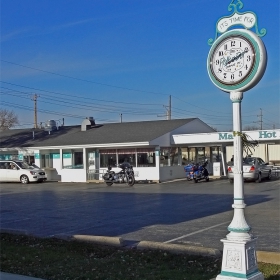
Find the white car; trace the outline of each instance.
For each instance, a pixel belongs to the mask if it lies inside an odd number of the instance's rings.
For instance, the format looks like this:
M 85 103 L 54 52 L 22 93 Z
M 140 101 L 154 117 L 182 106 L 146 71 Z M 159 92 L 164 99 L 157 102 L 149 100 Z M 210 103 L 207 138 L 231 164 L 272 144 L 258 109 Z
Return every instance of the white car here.
M 36 166 L 31 165 L 24 161 L 14 160 L 0 160 L 0 182 L 20 182 L 24 184 L 28 184 L 30 182 L 42 182 L 47 180 L 47 178 L 45 172 Z
M 243 176 L 244 180 L 252 180 L 259 183 L 261 182 L 263 178 L 268 178 L 266 179 L 270 180 L 272 175 L 272 171 L 271 167 L 268 166 L 268 163 L 265 163 L 261 158 L 255 157 L 247 157 L 243 159 Z M 234 166 L 228 166 L 228 178 L 231 184 L 232 182 L 233 184 L 234 176 Z

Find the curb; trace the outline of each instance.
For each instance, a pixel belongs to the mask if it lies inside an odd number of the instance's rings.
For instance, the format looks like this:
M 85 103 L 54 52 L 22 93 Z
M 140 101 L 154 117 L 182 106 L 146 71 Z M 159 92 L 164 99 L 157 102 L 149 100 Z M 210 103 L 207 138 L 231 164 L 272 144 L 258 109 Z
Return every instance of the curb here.
M 202 247 L 190 246 L 186 245 L 174 244 L 167 244 L 159 242 L 141 241 L 140 241 L 136 248 L 140 250 L 150 249 L 151 250 L 162 250 L 172 252 L 170 253 L 181 254 L 197 255 L 206 256 L 212 256 L 219 257 L 223 254 L 217 249 Z
M 73 235 L 72 238 L 72 240 L 76 240 L 82 242 L 86 242 L 98 244 L 103 245 L 107 245 L 117 247 L 123 247 L 123 239 L 120 237 L 114 237 L 98 236 L 80 235 Z
M 176 254 L 182 254 L 197 255 L 215 257 L 221 257 L 222 253 L 220 250 L 212 248 L 193 246 L 178 244 L 168 244 L 160 242 L 145 241 L 141 241 L 136 245 L 132 246 L 138 250 L 158 250 L 167 251 Z M 56 235 L 48 236 L 50 238 L 54 238 L 61 239 L 67 241 L 71 241 L 75 240 L 81 242 L 85 242 L 103 245 L 110 246 L 127 248 L 130 247 L 126 245 L 126 241 L 121 237 L 94 236 L 90 235 L 73 235 L 60 234 Z M 258 262 L 274 264 L 280 265 L 280 252 L 256 251 L 257 258 Z M 5 233 L 19 235 L 33 236 L 24 230 L 0 229 L 0 233 Z
M 276 252 L 257 251 L 256 254 L 257 254 L 257 258 L 258 262 L 262 262 L 267 263 L 280 265 L 280 253 Z

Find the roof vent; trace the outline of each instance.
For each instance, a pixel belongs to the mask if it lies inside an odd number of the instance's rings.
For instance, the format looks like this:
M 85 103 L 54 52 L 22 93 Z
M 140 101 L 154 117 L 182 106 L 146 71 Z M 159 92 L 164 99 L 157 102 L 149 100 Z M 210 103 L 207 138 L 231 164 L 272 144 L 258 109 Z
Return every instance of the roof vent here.
M 57 129 L 56 121 L 54 120 L 48 120 L 45 125 L 45 131 L 53 131 Z
M 83 121 L 81 127 L 81 131 L 85 131 L 95 126 L 95 121 L 93 117 L 89 117 L 84 120 Z

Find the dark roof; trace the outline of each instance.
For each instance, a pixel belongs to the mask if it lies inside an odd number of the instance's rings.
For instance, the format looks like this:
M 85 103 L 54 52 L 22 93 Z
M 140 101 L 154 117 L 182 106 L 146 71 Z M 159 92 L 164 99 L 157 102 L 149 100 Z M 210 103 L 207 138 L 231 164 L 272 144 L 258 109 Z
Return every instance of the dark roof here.
M 81 126 L 68 126 L 58 127 L 60 129 L 49 132 L 42 129 L 14 129 L 2 131 L 0 138 L 0 148 L 28 147 L 57 146 L 79 145 L 94 144 L 116 143 L 137 142 L 141 142 L 150 141 L 176 129 L 194 120 L 196 118 L 191 118 L 189 119 L 182 119 L 153 121 L 131 122 L 105 124 L 93 127 L 86 131 L 81 131 Z

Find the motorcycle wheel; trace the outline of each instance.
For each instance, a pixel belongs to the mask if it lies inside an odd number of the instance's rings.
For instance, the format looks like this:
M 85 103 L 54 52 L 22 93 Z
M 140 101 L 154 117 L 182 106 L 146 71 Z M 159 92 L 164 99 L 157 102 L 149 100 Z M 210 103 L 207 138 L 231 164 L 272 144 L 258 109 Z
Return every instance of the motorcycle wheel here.
M 206 182 L 209 182 L 209 177 L 207 177 L 206 180 Z
M 127 179 L 127 183 L 129 186 L 133 186 L 135 182 L 135 180 L 134 176 L 128 176 Z
M 198 179 L 194 178 L 194 183 L 198 183 Z
M 114 183 L 112 182 L 106 182 L 107 187 L 108 186 L 110 186 Z

